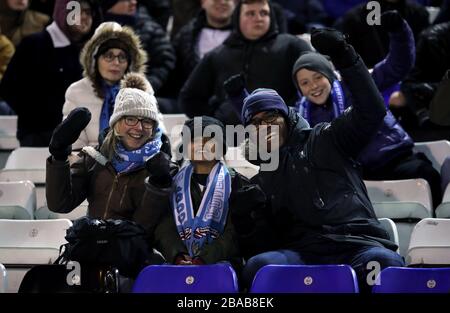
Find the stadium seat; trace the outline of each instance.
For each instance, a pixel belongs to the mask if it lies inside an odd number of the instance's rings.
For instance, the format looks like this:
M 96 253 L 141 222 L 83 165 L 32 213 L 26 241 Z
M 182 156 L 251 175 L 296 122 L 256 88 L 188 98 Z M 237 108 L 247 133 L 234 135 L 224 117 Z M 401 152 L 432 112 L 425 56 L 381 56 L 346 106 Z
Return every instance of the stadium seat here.
M 39 208 L 45 204 L 45 189 L 46 167 L 46 158 L 50 155 L 47 147 L 38 148 L 30 147 L 21 147 L 14 150 L 8 158 L 4 169 L 0 170 L 0 181 L 8 181 L 29 180 L 35 184 L 36 198 L 36 208 Z
M 133 287 L 133 293 L 238 293 L 238 287 L 236 274 L 232 267 L 227 264 L 222 263 L 211 265 L 185 265 L 151 265 L 144 268 L 138 276 Z
M 29 181 L 19 181 L 17 182 L 0 182 L 0 219 L 33 219 L 36 206 L 36 198 L 35 187 L 33 183 Z
M 0 173 L 0 181 L 6 181 L 29 180 L 36 184 L 44 184 L 45 182 L 46 159 L 50 155 L 47 147 L 40 148 L 30 147 L 21 147 L 14 150 L 9 157 L 4 168 Z
M 357 293 L 359 290 L 356 275 L 353 269 L 347 265 L 266 265 L 259 270 L 255 277 L 250 290 L 251 293 Z
M 380 284 L 373 287 L 372 292 L 377 293 L 450 293 L 450 268 L 406 268 L 390 267 L 381 271 L 380 276 Z
M 4 167 L 7 160 L 12 150 L 19 147 L 19 143 L 16 138 L 17 126 L 17 116 L 0 116 L 0 169 Z
M 19 147 L 19 143 L 16 138 L 17 126 L 17 116 L 0 116 L 0 150 L 12 150 Z
M 163 123 L 166 130 L 166 133 L 170 140 L 172 149 L 172 153 L 173 159 L 177 155 L 176 151 L 179 146 L 182 142 L 181 133 L 184 123 L 188 118 L 185 114 L 163 114 Z
M 409 247 L 406 259 L 406 264 L 413 266 L 433 265 L 436 266 L 450 266 L 450 219 L 427 218 L 420 221 L 415 227 L 412 233 Z
M 259 171 L 259 167 L 249 162 L 245 159 L 243 155 L 240 147 L 229 147 L 227 152 L 224 158 L 226 165 L 233 168 L 238 172 L 244 176 L 250 178 L 256 175 Z
M 4 266 L 0 262 L 0 293 L 2 293 L 6 292 L 7 288 L 7 272 Z
M 390 240 L 392 241 L 399 246 L 399 242 L 398 231 L 394 221 L 388 218 L 380 218 L 378 219 L 382 225 L 389 234 Z M 396 251 L 399 252 L 399 249 Z
M 443 195 L 443 199 L 441 204 L 439 204 L 435 211 L 437 219 L 438 218 L 450 218 L 450 185 L 447 185 L 447 186 Z
M 432 163 L 434 168 L 440 173 L 442 165 L 447 156 L 450 156 L 450 142 L 446 140 L 438 140 L 440 141 L 435 141 L 421 142 L 415 143 L 414 148 L 414 152 L 423 152 Z
M 85 201 L 72 211 L 68 213 L 56 213 L 49 210 L 47 206 L 40 207 L 40 208 L 35 211 L 34 217 L 36 220 L 55 219 L 67 219 L 73 221 L 83 216 L 87 216 L 88 204 L 88 203 L 89 202 Z
M 423 179 L 409 179 L 407 180 L 379 181 L 365 181 L 369 197 L 373 205 L 376 214 L 378 218 L 389 218 L 393 220 L 397 227 L 399 239 L 400 253 L 405 257 L 409 244 L 411 233 L 416 223 L 420 220 L 424 218 L 432 217 L 432 203 L 431 192 L 428 183 Z
M 55 261 L 59 254 L 60 246 L 66 242 L 65 238 L 66 230 L 73 224 L 68 220 L 61 219 L 57 220 L 0 220 L 0 262 L 8 269 L 8 291 L 13 293 L 17 291 L 21 281 L 27 270 L 35 265 L 42 264 L 49 264 Z

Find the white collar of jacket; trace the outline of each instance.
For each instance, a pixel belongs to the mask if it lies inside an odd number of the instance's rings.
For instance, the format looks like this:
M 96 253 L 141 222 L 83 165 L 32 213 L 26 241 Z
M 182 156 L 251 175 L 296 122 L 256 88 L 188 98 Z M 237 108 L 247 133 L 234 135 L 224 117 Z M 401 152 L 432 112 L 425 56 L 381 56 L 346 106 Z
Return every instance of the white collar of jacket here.
M 71 45 L 70 41 L 67 37 L 61 30 L 56 23 L 57 22 L 53 22 L 48 26 L 46 28 L 47 32 L 49 33 L 53 43 L 54 48 L 62 48 Z
M 93 147 L 89 146 L 86 146 L 82 148 L 82 151 L 94 159 L 95 161 L 104 166 L 106 166 L 106 165 L 108 161 L 106 157 L 104 156 L 97 150 Z

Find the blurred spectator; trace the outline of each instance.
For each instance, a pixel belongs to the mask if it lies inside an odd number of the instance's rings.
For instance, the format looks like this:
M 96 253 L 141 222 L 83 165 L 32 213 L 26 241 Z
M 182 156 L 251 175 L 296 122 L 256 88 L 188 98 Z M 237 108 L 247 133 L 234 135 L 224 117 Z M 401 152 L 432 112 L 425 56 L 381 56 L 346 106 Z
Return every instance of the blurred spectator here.
M 144 50 L 148 53 L 147 73 L 146 71 L 147 78 L 151 84 L 156 94 L 167 80 L 170 72 L 175 68 L 175 52 L 165 31 L 160 25 L 152 20 L 147 13 L 145 8 L 137 8 L 137 0 L 128 0 L 124 1 L 115 0 L 102 3 L 102 8 L 105 13 L 104 17 L 106 21 L 113 21 L 123 25 L 131 27 L 139 37 L 142 43 Z
M 173 15 L 173 22 L 171 31 L 170 35 L 173 39 L 181 28 L 192 20 L 198 13 L 201 9 L 201 5 L 200 0 L 171 0 L 171 3 Z
M 177 60 L 176 70 L 172 72 L 169 92 L 172 97 L 176 98 L 181 88 L 195 67 L 200 61 L 206 53 L 212 50 L 221 44 L 231 33 L 232 28 L 231 23 L 231 17 L 237 1 L 233 0 L 202 0 L 202 9 L 197 16 L 181 29 L 174 39 L 173 44 L 176 52 Z
M 62 107 L 64 103 L 64 94 L 71 83 L 81 79 L 82 70 L 79 61 L 79 56 L 82 45 L 92 34 L 94 28 L 101 16 L 93 0 L 81 0 L 81 13 L 80 25 L 67 25 L 67 17 L 69 12 L 66 7 L 69 0 L 61 0 L 56 3 L 53 16 L 54 22 L 41 32 L 30 35 L 22 40 L 15 53 L 0 84 L 0 95 L 18 115 L 18 127 L 17 136 L 22 146 L 48 146 L 53 130 L 62 121 Z
M 429 105 L 435 93 L 439 83 L 448 69 L 450 69 L 450 22 L 447 22 L 432 26 L 422 33 L 418 42 L 416 52 L 416 62 L 414 67 L 411 72 L 401 85 L 401 90 L 398 95 L 401 100 L 398 104 L 400 106 L 406 106 L 403 113 L 403 120 L 408 127 L 415 129 L 422 129 L 429 134 L 421 139 L 426 140 L 450 139 L 450 132 L 448 127 L 442 128 L 430 122 L 429 117 Z
M 29 9 L 29 0 L 0 0 L 0 26 L 2 30 L 2 34 L 7 36 L 13 43 L 17 47 L 23 38 L 29 35 L 37 32 L 41 32 L 48 23 L 50 19 L 49 16 L 43 14 Z
M 312 27 L 320 28 L 324 26 L 327 21 L 327 15 L 322 4 L 319 0 L 298 0 L 294 1 L 286 0 L 272 0 L 284 8 L 284 13 L 286 17 L 288 28 L 288 32 L 295 35 L 304 33 L 310 31 Z
M 148 13 L 154 21 L 158 23 L 164 30 L 168 30 L 167 29 L 168 22 L 171 15 L 171 8 L 169 0 L 138 0 L 139 4 L 142 4 L 147 9 Z
M 389 39 L 388 35 L 383 28 L 376 25 L 370 26 L 367 21 L 367 17 L 370 12 L 366 7 L 366 2 L 354 8 L 347 13 L 334 25 L 343 32 L 349 35 L 349 41 L 361 56 L 368 67 L 372 67 L 387 55 L 389 48 Z M 398 11 L 403 18 L 408 22 L 413 32 L 416 42 L 421 31 L 428 27 L 429 23 L 427 10 L 421 5 L 405 0 L 380 0 L 381 12 L 392 10 Z
M 214 116 L 225 124 L 240 124 L 239 116 L 233 109 L 232 103 L 227 99 L 223 84 L 225 80 L 234 75 L 242 73 L 246 82 L 247 88 L 251 91 L 262 86 L 276 89 L 287 102 L 294 103 L 296 96 L 296 91 L 291 82 L 290 75 L 292 67 L 295 61 L 302 52 L 310 51 L 311 47 L 304 41 L 291 35 L 279 33 L 274 11 L 267 0 L 243 0 L 237 6 L 232 18 L 233 28 L 232 34 L 226 39 L 224 43 L 206 55 L 196 67 L 182 89 L 180 95 L 180 107 L 188 116 L 205 115 Z
M 141 47 L 141 43 L 138 36 L 128 27 L 123 27 L 114 22 L 105 22 L 98 27 L 94 35 L 86 44 L 81 53 L 80 60 L 83 67 L 84 78 L 74 83 L 68 88 L 65 96 L 66 100 L 63 107 L 63 115 L 66 116 L 77 107 L 85 107 L 91 112 L 92 118 L 88 125 L 82 130 L 77 141 L 72 145 L 73 149 L 79 150 L 85 146 L 97 146 L 99 142 L 99 134 L 109 127 L 108 123 L 114 108 L 115 99 L 120 88 L 119 83 L 127 72 L 145 74 L 145 64 L 147 60 L 147 54 Z M 154 89 L 150 88 L 152 95 Z
M 15 51 L 15 48 L 13 44 L 6 36 L 2 34 L 1 27 L 0 28 L 0 81 L 1 81 L 9 63 Z

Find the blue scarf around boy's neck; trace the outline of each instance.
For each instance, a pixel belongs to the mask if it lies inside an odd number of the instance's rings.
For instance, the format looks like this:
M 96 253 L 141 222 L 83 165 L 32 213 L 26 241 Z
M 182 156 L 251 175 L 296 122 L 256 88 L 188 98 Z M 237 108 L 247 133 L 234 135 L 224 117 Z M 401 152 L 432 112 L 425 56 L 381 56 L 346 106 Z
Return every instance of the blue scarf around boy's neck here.
M 120 89 L 119 83 L 113 85 L 109 85 L 103 82 L 104 101 L 102 107 L 99 119 L 99 134 L 101 134 L 105 129 L 109 127 L 109 120 L 113 112 L 114 107 L 115 99 Z
M 178 232 L 187 249 L 191 257 L 198 256 L 202 248 L 205 243 L 210 243 L 217 238 L 223 233 L 228 214 L 229 203 L 228 202 L 231 191 L 231 177 L 227 168 L 222 162 L 218 162 L 213 168 L 208 176 L 206 184 L 206 188 L 196 215 L 194 211 L 191 192 L 191 179 L 194 169 L 193 165 L 189 163 L 179 171 L 173 180 L 173 190 L 171 196 L 171 205 Z
M 333 111 L 334 119 L 341 115 L 344 111 L 346 109 L 347 105 L 344 92 L 341 84 L 337 79 L 333 81 L 331 92 L 331 100 Z M 296 107 L 301 116 L 304 118 L 313 126 L 316 124 L 311 119 L 311 111 L 318 106 L 311 102 L 304 96 L 296 103 Z

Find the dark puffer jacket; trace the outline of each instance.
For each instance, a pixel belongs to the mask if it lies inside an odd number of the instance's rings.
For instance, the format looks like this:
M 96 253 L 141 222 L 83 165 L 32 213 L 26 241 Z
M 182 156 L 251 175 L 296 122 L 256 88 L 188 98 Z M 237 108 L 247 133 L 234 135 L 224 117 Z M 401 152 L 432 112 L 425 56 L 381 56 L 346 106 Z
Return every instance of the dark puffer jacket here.
M 336 28 L 349 35 L 349 43 L 353 45 L 355 49 L 361 56 L 368 67 L 372 67 L 387 55 L 389 48 L 389 38 L 387 33 L 381 26 L 370 26 L 367 22 L 367 16 L 370 11 L 366 9 L 366 2 L 356 7 L 343 16 L 335 25 Z M 392 10 L 397 10 L 400 14 L 409 24 L 413 32 L 415 39 L 417 40 L 421 31 L 428 27 L 429 23 L 427 10 L 419 4 L 405 0 L 400 0 L 395 3 L 391 3 L 386 0 L 380 0 L 381 8 L 381 12 Z
M 328 253 L 320 246 L 324 243 L 335 242 L 350 244 L 382 246 L 395 250 L 397 246 L 388 240 L 389 236 L 377 220 L 362 179 L 356 158 L 377 130 L 385 115 L 383 100 L 361 59 L 352 66 L 341 70 L 342 76 L 353 96 L 353 107 L 330 123 L 321 123 L 310 129 L 304 120 L 291 108 L 287 120 L 289 131 L 287 141 L 280 149 L 278 168 L 274 171 L 261 171 L 251 180 L 260 185 L 267 196 L 269 209 L 257 214 L 252 212 L 251 216 L 266 216 L 266 222 L 257 221 L 249 225 L 247 233 L 241 234 L 240 240 L 251 246 L 257 247 L 260 251 L 252 251 L 256 253 L 271 249 L 288 248 L 315 253 Z
M 207 54 L 196 67 L 182 89 L 180 95 L 180 107 L 189 116 L 207 115 L 216 117 L 225 124 L 240 124 L 239 118 L 228 98 L 223 87 L 223 82 L 235 74 L 243 73 L 246 80 L 246 87 L 250 91 L 260 87 L 272 88 L 278 91 L 287 103 L 293 103 L 296 96 L 296 91 L 290 80 L 291 69 L 295 61 L 302 52 L 311 50 L 310 46 L 304 41 L 291 35 L 285 34 L 279 34 L 274 15 L 274 10 L 271 10 L 271 23 L 268 32 L 258 40 L 252 41 L 246 39 L 239 30 L 239 15 L 241 8 L 240 4 L 235 10 L 233 17 L 233 32 L 223 44 Z
M 110 21 L 115 21 L 123 25 L 127 25 L 132 27 L 141 40 L 144 49 L 148 55 L 147 69 L 146 74 L 148 79 L 156 93 L 163 85 L 167 81 L 169 74 L 175 67 L 175 60 L 176 62 L 175 52 L 167 34 L 161 26 L 150 18 L 145 8 L 139 8 L 136 18 L 122 15 L 105 14 L 105 20 Z

